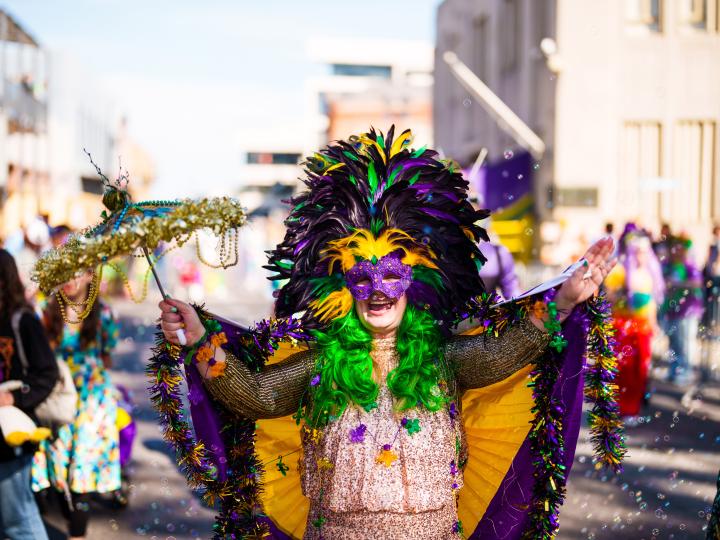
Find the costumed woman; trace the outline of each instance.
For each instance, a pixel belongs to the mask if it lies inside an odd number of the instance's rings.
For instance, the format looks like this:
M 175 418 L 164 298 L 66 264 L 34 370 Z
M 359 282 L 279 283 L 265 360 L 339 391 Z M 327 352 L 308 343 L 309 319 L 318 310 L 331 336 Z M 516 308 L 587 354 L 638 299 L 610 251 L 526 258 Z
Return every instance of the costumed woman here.
M 648 377 L 652 356 L 651 344 L 653 335 L 658 331 L 657 309 L 664 299 L 664 283 L 661 266 L 653 251 L 650 238 L 632 223 L 628 223 L 619 241 L 620 264 L 613 269 L 605 282 L 609 297 L 613 303 L 613 317 L 616 330 L 616 349 L 618 356 L 618 374 L 615 382 L 618 387 L 618 402 L 621 414 L 632 419 L 640 414 L 647 390 Z
M 64 285 L 59 293 L 60 299 L 52 295 L 44 310 L 45 327 L 56 355 L 68 364 L 78 393 L 78 410 L 74 422 L 59 427 L 55 439 L 43 442 L 33 464 L 33 490 L 37 492 L 52 487 L 60 494 L 62 512 L 68 523 L 70 539 L 85 539 L 89 518 L 89 499 L 91 493 L 109 493 L 121 488 L 119 437 L 117 423 L 117 391 L 109 377 L 110 355 L 116 344 L 118 331 L 117 325 L 109 307 L 98 299 L 99 277 L 90 273 L 85 273 Z
M 471 208 L 462 176 L 429 149 L 411 150 L 409 130 L 395 138 L 392 127 L 386 135 L 374 131 L 333 144 L 307 160 L 307 190 L 293 199 L 285 240 L 270 254 L 269 265 L 286 284 L 278 291 L 275 313 L 280 318 L 302 312 L 301 318 L 263 322 L 253 331 L 240 331 L 223 319 L 174 299 L 160 302 L 163 339 L 150 366 L 158 381 L 153 390 L 169 440 L 182 441 L 166 386 L 174 356 L 186 358 L 195 430 L 220 480 L 215 491 L 227 503 L 216 522 L 216 537 L 270 537 L 435 539 L 467 536 L 489 538 L 549 538 L 557 528 L 557 514 L 579 429 L 586 336 L 603 337 L 597 321 L 600 307 L 587 303 L 614 263 L 607 260 L 613 248 L 611 239 L 597 242 L 562 286 L 493 310 L 494 296 L 486 295 L 478 271 L 484 260 L 476 244 L 488 236 L 476 223 L 488 214 Z M 310 335 L 310 347 L 268 367 L 253 361 L 264 336 L 299 335 L 301 330 Z M 477 318 L 474 335 L 452 336 L 452 327 L 470 316 Z M 198 449 L 182 455 L 185 468 L 201 471 L 202 456 Z M 205 405 L 220 408 L 219 427 L 198 411 Z M 606 426 L 619 426 L 608 389 Z M 609 433 L 604 440 L 618 457 L 622 440 Z M 289 435 L 301 423 L 301 437 Z M 249 443 L 257 423 L 257 441 Z
M 695 263 L 690 250 L 692 243 L 691 239 L 683 234 L 677 237 L 668 238 L 669 254 L 663 265 L 663 272 L 666 284 L 667 292 L 661 311 L 669 341 L 670 363 L 668 374 L 668 382 L 684 385 L 693 382 L 693 372 L 691 360 L 694 356 L 695 343 L 697 338 L 699 323 L 704 311 L 702 272 Z

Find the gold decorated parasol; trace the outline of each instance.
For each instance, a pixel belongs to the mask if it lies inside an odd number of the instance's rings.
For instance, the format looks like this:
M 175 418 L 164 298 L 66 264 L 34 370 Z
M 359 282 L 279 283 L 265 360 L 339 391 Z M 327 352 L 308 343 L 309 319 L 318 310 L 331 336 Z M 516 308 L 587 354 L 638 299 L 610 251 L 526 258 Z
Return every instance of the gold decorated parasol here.
M 235 265 L 238 259 L 238 229 L 246 222 L 246 214 L 238 201 L 228 197 L 176 200 L 152 200 L 133 203 L 127 188 L 127 176 L 121 175 L 115 182 L 111 182 L 99 170 L 105 189 L 102 201 L 107 210 L 102 212 L 100 223 L 71 236 L 64 245 L 43 254 L 34 267 L 32 278 L 45 294 L 56 294 L 64 319 L 69 322 L 79 322 L 89 314 L 100 288 L 103 268 L 107 266 L 119 273 L 133 300 L 142 301 L 147 293 L 147 280 L 151 271 L 162 294 L 166 295 L 155 269 L 158 260 L 169 251 L 195 240 L 198 257 L 202 263 L 215 268 L 225 268 Z M 116 263 L 118 259 L 131 256 L 145 257 L 150 265 L 145 275 L 144 291 L 139 299 L 133 295 L 128 278 Z M 87 299 L 81 302 L 71 302 L 59 287 L 82 272 L 94 272 Z M 219 264 L 210 263 L 202 256 L 198 232 L 205 230 L 219 238 Z M 70 310 L 74 312 L 77 320 L 69 321 Z M 157 250 L 161 252 L 156 255 L 151 255 Z

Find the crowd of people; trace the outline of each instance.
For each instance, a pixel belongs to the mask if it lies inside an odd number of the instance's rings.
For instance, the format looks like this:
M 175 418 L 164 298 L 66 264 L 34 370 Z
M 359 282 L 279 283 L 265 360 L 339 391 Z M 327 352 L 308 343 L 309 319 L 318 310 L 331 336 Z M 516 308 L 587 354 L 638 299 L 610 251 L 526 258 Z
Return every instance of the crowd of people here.
M 134 432 L 127 392 L 112 383 L 109 372 L 112 352 L 117 341 L 118 326 L 110 308 L 101 300 L 89 303 L 88 299 L 97 295 L 98 284 L 91 273 L 81 275 L 62 286 L 64 307 L 59 306 L 55 296 L 46 297 L 36 290 L 26 287 L 31 262 L 45 247 L 60 245 L 70 232 L 68 227 L 55 227 L 44 237 L 26 235 L 24 247 L 13 256 L 7 249 L 0 249 L 0 407 L 16 407 L 47 434 L 41 437 L 29 433 L 24 436 L 3 432 L 0 438 L 0 538 L 42 540 L 47 534 L 40 515 L 51 504 L 58 504 L 67 524 L 69 539 L 86 538 L 92 495 L 101 493 L 117 507 L 128 503 L 123 487 L 122 465 L 127 462 L 133 440 L 123 436 L 123 431 Z M 15 381 L 21 382 L 15 390 L 3 390 Z M 70 393 L 71 399 L 61 399 L 62 395 Z
M 718 260 L 720 241 L 720 227 L 715 227 L 705 266 L 698 264 L 691 237 L 683 233 L 673 234 L 669 225 L 663 224 L 658 237 L 633 223 L 627 223 L 617 239 L 619 264 L 607 278 L 605 287 L 613 303 L 619 365 L 618 382 L 620 411 L 631 425 L 636 420 L 648 398 L 648 378 L 654 357 L 668 365 L 664 376 L 667 381 L 682 387 L 708 379 L 711 369 L 708 361 L 701 361 L 698 346 L 702 337 L 711 340 L 717 337 L 720 281 L 720 267 Z M 661 346 L 666 337 L 666 347 Z

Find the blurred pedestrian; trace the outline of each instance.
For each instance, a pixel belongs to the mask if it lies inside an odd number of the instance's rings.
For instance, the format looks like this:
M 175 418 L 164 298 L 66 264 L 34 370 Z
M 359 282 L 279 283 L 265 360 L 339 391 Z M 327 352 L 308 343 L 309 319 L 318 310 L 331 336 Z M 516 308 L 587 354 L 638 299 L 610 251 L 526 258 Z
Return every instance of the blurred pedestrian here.
M 678 237 L 670 237 L 668 243 L 669 251 L 667 261 L 662 265 L 666 286 L 666 297 L 661 311 L 665 321 L 665 329 L 669 339 L 670 357 L 669 381 L 684 384 L 691 381 L 691 358 L 698 332 L 699 321 L 703 311 L 702 274 L 689 253 L 692 242 L 685 234 Z
M 50 231 L 50 239 L 51 247 L 57 248 L 65 244 L 67 240 L 72 233 L 72 229 L 68 226 L 64 224 L 59 225 L 51 228 Z
M 509 250 L 498 241 L 491 238 L 491 242 L 480 242 L 479 247 L 481 252 L 487 259 L 480 271 L 480 276 L 485 286 L 485 291 L 497 291 L 504 300 L 508 300 L 520 294 L 520 287 L 513 257 Z
M 647 383 L 652 355 L 651 345 L 653 335 L 658 332 L 657 315 L 657 306 L 662 303 L 664 295 L 664 284 L 661 267 L 654 254 L 649 236 L 630 222 L 625 228 L 620 240 L 620 264 L 616 266 L 606 280 L 608 294 L 614 304 L 614 324 L 617 332 L 616 336 L 618 357 L 618 374 L 615 382 L 618 387 L 618 401 L 621 415 L 632 418 L 640 414 L 647 388 Z
M 40 255 L 49 245 L 50 236 L 48 227 L 45 221 L 41 217 L 37 217 L 28 224 L 24 231 L 24 242 L 23 246 L 15 256 L 20 277 L 25 286 L 25 294 L 29 302 L 34 302 L 38 289 L 35 283 L 30 280 L 30 275 L 35 264 Z
M 715 341 L 720 340 L 720 225 L 715 225 L 712 230 L 712 239 L 709 247 L 708 256 L 703 271 L 705 290 L 705 309 L 702 322 L 704 340 Z M 710 378 L 711 366 L 709 350 L 708 355 L 704 353 L 702 357 L 703 361 L 701 367 L 701 382 L 707 382 Z
M 93 303 L 86 317 L 80 322 L 72 322 L 70 317 L 77 317 L 78 307 L 86 304 L 96 284 L 91 274 L 87 273 L 65 284 L 61 290 L 67 300 L 61 310 L 56 297 L 51 297 L 44 311 L 45 324 L 56 354 L 68 363 L 79 395 L 77 416 L 74 422 L 60 427 L 53 443 L 44 442 L 36 456 L 33 469 L 33 490 L 38 491 L 51 487 L 63 494 L 62 509 L 69 526 L 70 539 L 85 538 L 89 517 L 89 494 L 113 492 L 121 487 L 117 391 L 109 378 L 110 354 L 117 341 L 117 326 L 109 307 L 99 300 Z
M 708 524 L 706 540 L 720 540 L 720 471 L 717 478 L 717 490 L 715 498 L 709 514 L 710 518 Z
M 657 240 L 653 242 L 653 249 L 657 258 L 663 266 L 667 262 L 669 257 L 670 245 L 672 238 L 672 234 L 670 226 L 668 223 L 663 223 L 661 226 L 660 234 Z
M 19 380 L 24 383 L 23 389 L 12 392 L 0 392 L 0 406 L 16 406 L 35 420 L 34 409 L 47 398 L 58 380 L 58 367 L 40 322 L 25 299 L 24 289 L 13 257 L 5 249 L 0 249 L 0 381 Z M 10 447 L 5 441 L 4 437 L 0 436 L 0 537 L 15 540 L 42 540 L 48 538 L 30 487 L 30 475 L 33 454 L 37 448 L 37 444 L 29 443 L 16 447 Z M 24 351 L 27 361 L 27 369 L 20 360 L 19 350 Z

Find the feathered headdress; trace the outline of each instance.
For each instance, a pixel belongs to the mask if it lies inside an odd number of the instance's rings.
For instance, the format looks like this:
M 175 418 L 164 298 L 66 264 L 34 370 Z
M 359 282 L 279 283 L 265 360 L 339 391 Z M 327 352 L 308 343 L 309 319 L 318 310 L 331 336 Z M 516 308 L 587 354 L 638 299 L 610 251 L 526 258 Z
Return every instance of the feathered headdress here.
M 488 240 L 485 230 L 475 223 L 488 216 L 488 211 L 475 211 L 467 199 L 468 184 L 453 165 L 439 160 L 437 153 L 424 147 L 417 150 L 409 149 L 413 136 L 408 129 L 394 139 L 394 125 L 386 135 L 371 129 L 369 133 L 332 144 L 305 161 L 307 189 L 289 201 L 293 207 L 286 222 L 287 228 L 284 240 L 270 254 L 267 268 L 277 273 L 269 279 L 289 281 L 277 292 L 276 315 L 281 317 L 304 311 L 306 324 L 310 327 L 322 326 L 348 313 L 352 307 L 352 299 L 344 275 L 357 261 L 368 260 L 374 262 L 386 255 L 397 254 L 403 263 L 412 267 L 412 283 L 407 291 L 408 302 L 421 309 L 429 310 L 442 326 L 453 323 L 469 299 L 484 291 L 478 272 L 485 260 L 477 246 L 478 240 Z

